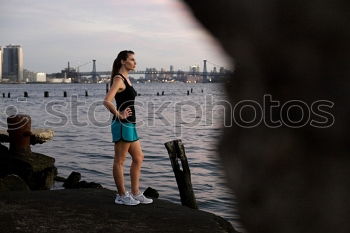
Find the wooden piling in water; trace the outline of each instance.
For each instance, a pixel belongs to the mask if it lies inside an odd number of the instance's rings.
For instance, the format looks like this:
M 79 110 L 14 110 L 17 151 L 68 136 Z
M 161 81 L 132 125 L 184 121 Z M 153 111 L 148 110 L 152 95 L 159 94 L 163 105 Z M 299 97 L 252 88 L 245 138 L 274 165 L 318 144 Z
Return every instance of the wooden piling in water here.
M 85 96 L 88 97 L 88 92 L 89 91 L 85 90 Z
M 26 92 L 24 92 L 24 97 L 28 98 L 28 93 Z
M 181 140 L 174 140 L 166 143 L 165 142 L 165 146 L 168 152 L 175 176 L 179 191 L 182 205 L 195 209 L 199 209 L 198 208 L 192 187 L 190 170 L 189 167 L 183 144 Z M 182 169 L 181 171 L 180 167 L 178 160 L 181 160 Z
M 5 98 L 5 93 L 3 93 L 3 98 Z
M 50 92 L 46 91 L 45 90 L 44 95 L 45 98 L 49 97 L 49 93 Z
M 110 84 L 106 83 L 106 93 L 108 93 L 109 89 L 109 85 Z
M 63 96 L 66 97 L 67 97 L 67 93 L 68 92 L 64 91 Z
M 191 93 L 193 93 L 193 88 L 191 88 Z
M 189 95 L 189 90 L 187 90 L 187 95 Z
M 162 96 L 164 96 L 164 91 L 162 91 Z

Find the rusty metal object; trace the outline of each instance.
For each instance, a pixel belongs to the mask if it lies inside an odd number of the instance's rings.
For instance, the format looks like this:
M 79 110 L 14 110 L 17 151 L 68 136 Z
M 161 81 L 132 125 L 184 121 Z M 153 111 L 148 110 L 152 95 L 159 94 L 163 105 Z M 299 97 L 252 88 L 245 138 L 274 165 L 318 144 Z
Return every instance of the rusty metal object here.
M 24 154 L 26 155 L 31 154 L 30 144 L 31 128 L 31 117 L 28 115 L 17 114 L 19 115 L 14 115 L 7 118 L 8 129 L 9 137 L 10 148 L 9 149 L 11 153 L 16 154 Z

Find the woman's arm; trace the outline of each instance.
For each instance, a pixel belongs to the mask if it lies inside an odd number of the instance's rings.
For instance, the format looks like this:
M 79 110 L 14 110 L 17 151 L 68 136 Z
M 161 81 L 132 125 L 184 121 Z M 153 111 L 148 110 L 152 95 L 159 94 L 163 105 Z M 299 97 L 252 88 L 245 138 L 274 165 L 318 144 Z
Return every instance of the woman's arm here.
M 110 89 L 106 95 L 103 103 L 106 108 L 114 115 L 118 118 L 121 119 L 125 119 L 132 114 L 130 107 L 121 112 L 117 111 L 117 110 L 115 106 L 112 101 L 113 101 L 114 96 L 121 90 L 125 89 L 125 85 L 122 80 L 119 76 L 115 76 L 117 77 L 114 77 L 113 83 Z

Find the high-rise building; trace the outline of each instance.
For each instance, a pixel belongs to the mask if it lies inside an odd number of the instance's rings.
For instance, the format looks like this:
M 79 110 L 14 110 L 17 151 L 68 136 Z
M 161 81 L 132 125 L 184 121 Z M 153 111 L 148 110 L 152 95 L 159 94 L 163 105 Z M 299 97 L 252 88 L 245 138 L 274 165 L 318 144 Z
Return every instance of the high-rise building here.
M 0 83 L 2 80 L 2 73 L 3 59 L 3 55 L 1 45 L 0 48 Z
M 9 45 L 4 48 L 3 49 L 3 78 L 6 78 L 12 80 L 10 81 L 23 82 L 23 51 L 20 45 Z
M 191 67 L 190 65 L 189 71 L 192 72 L 199 72 L 200 70 L 200 69 L 199 65 L 192 65 Z

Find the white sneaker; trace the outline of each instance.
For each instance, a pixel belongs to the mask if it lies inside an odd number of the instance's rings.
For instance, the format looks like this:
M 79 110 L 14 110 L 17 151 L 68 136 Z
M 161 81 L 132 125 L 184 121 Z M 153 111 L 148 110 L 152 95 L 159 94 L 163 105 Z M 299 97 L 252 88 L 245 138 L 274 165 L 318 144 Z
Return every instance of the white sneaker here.
M 134 199 L 138 201 L 142 204 L 149 204 L 153 202 L 153 200 L 149 198 L 147 198 L 142 194 L 144 193 L 138 193 L 140 194 L 136 195 L 131 194 L 131 195 L 133 198 Z
M 131 205 L 136 205 L 140 204 L 140 201 L 136 200 L 127 192 L 126 191 L 125 195 L 121 196 L 118 194 L 116 195 L 115 202 L 116 204 Z

